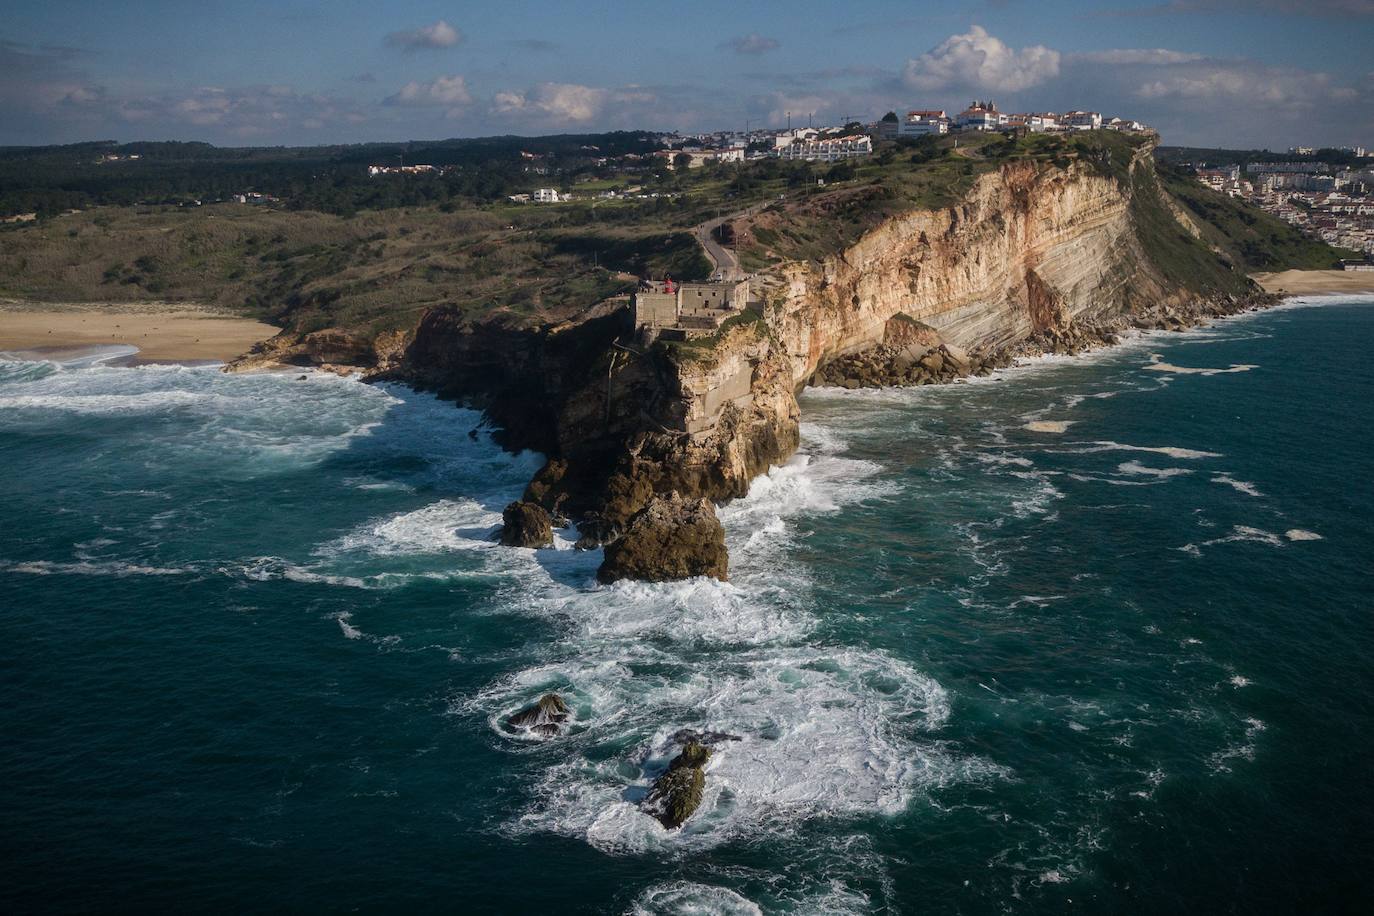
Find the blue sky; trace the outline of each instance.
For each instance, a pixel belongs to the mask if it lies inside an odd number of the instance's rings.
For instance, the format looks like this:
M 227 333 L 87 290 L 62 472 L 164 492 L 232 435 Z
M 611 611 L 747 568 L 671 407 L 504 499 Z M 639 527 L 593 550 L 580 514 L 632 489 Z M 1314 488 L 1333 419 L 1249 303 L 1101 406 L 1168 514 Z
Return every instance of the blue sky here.
M 968 2 L 700 2 L 570 3 L 524 0 L 480 4 L 431 2 L 93 2 L 9 0 L 0 27 L 0 145 L 99 139 L 197 139 L 229 145 L 299 144 L 630 128 L 701 130 L 795 120 L 874 119 L 890 108 L 961 107 L 971 99 L 993 97 L 1003 109 L 1060 110 L 1082 106 L 1143 120 L 1159 128 L 1167 143 L 1284 147 L 1298 143 L 1374 145 L 1374 0 L 1116 0 L 1104 3 L 1004 0 Z

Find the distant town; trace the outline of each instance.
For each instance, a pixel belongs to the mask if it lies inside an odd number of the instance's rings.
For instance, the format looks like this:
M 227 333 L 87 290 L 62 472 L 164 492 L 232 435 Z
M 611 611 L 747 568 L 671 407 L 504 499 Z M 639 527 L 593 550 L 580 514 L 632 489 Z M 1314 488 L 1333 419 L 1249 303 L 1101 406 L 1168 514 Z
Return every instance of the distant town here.
M 1231 162 L 1220 164 L 1203 160 L 1183 163 L 1192 169 L 1198 181 L 1219 192 L 1244 199 L 1332 245 L 1363 253 L 1367 258 L 1374 257 L 1374 167 L 1364 146 L 1326 149 L 1293 146 L 1286 157 L 1272 161 Z
M 614 163 L 608 158 L 598 158 L 595 164 L 635 168 L 658 164 L 670 170 L 701 168 L 710 165 L 736 164 L 772 158 L 792 162 L 834 163 L 873 155 L 875 142 L 922 138 L 960 132 L 1057 133 L 1096 130 L 1153 133 L 1148 126 L 1138 121 L 1087 111 L 1006 113 L 1000 110 L 994 100 L 975 100 L 966 108 L 952 116 L 942 109 L 913 109 L 900 116 L 894 111 L 869 124 L 851 121 L 842 125 L 793 127 L 775 128 L 731 130 L 691 134 L 669 133 L 658 135 L 664 148 L 646 155 L 630 154 L 619 157 Z M 554 188 L 539 188 L 532 192 L 510 195 L 509 200 L 519 203 L 566 203 L 586 197 Z M 441 173 L 436 166 L 369 166 L 370 176 Z M 534 174 L 549 174 L 541 156 L 527 152 L 520 155 L 526 160 L 525 171 Z M 596 197 L 659 197 L 657 193 L 644 194 L 640 187 L 620 191 L 602 190 Z

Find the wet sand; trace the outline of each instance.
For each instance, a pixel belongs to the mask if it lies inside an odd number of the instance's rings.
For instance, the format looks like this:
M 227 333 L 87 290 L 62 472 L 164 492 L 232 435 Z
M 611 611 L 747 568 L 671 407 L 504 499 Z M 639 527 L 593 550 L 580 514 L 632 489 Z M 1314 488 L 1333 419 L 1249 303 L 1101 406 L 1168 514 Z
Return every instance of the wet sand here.
M 1268 292 L 1295 295 L 1326 293 L 1345 293 L 1374 292 L 1374 271 L 1310 270 L 1290 270 L 1274 273 L 1256 273 L 1251 277 Z
M 50 305 L 45 303 L 0 302 L 0 350 L 43 358 L 75 350 L 112 345 L 137 346 L 136 362 L 224 362 L 243 354 L 256 343 L 276 334 L 278 329 L 263 323 L 179 305 L 158 306 L 115 304 Z

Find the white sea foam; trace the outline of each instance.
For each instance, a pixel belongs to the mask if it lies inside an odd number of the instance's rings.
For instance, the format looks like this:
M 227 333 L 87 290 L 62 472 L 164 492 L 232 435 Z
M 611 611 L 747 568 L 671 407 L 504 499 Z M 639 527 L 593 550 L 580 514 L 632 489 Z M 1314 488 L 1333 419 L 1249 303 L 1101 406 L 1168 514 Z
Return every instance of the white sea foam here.
M 1233 743 L 1209 756 L 1209 761 L 1213 771 L 1217 773 L 1228 773 L 1232 771 L 1232 764 L 1236 761 L 1253 761 L 1257 755 L 1259 735 L 1267 729 L 1265 722 L 1253 717 L 1247 717 L 1242 720 L 1244 727 L 1244 736 L 1242 740 Z
M 1291 541 L 1304 541 L 1323 540 L 1322 535 L 1312 531 L 1296 528 L 1292 528 L 1285 531 L 1285 536 Z
M 1158 478 L 1150 480 L 1127 480 L 1116 478 L 1109 478 L 1090 475 L 1072 473 L 1068 475 L 1071 479 L 1082 482 L 1097 482 L 1117 486 L 1132 486 L 1136 487 L 1153 486 L 1165 482 L 1163 478 Z
M 317 555 L 328 556 L 360 552 L 376 555 L 417 555 L 492 547 L 502 524 L 501 511 L 466 498 L 440 500 L 418 509 L 370 521 L 334 541 L 317 548 Z
M 1032 432 L 1052 434 L 1060 434 L 1066 432 L 1069 427 L 1078 421 L 1068 420 L 1034 420 L 1025 423 L 1023 428 Z
M 149 565 L 137 562 L 115 561 L 90 561 L 64 562 L 40 560 L 36 561 L 20 561 L 0 560 L 0 571 L 36 575 L 53 575 L 57 574 L 126 577 L 131 576 L 166 576 L 187 574 L 195 571 L 194 567 L 186 566 L 169 567 Z
M 622 757 L 563 758 L 546 771 L 538 803 L 515 825 L 518 830 L 548 830 L 580 837 L 609 853 L 640 852 L 665 845 L 711 846 L 735 835 L 782 829 L 808 817 L 900 812 L 918 789 L 960 779 L 998 775 L 1000 771 L 983 761 L 953 758 L 935 746 L 925 747 L 911 733 L 936 727 L 949 716 L 948 698 L 936 682 L 884 654 L 848 649 L 779 648 L 745 653 L 725 660 L 674 669 L 633 659 L 597 664 L 584 662 L 552 679 L 546 669 L 520 678 L 519 698 L 501 695 L 492 720 L 565 678 L 580 719 L 590 723 L 584 737 L 615 748 L 629 742 L 639 745 L 642 769 Z M 719 742 L 708 769 L 707 789 L 701 809 L 680 831 L 667 831 L 634 804 L 674 751 L 667 737 L 683 727 L 733 734 L 741 740 Z
M 1268 531 L 1250 526 L 1237 525 L 1232 527 L 1229 533 L 1225 536 L 1204 541 L 1200 544 L 1188 544 L 1176 549 L 1196 557 L 1200 557 L 1202 553 L 1202 548 L 1229 543 L 1244 542 L 1252 542 L 1265 544 L 1274 547 L 1284 547 L 1287 543 L 1283 537 Z
M 1140 476 L 1149 476 L 1164 479 L 1176 476 L 1191 474 L 1194 470 L 1183 468 L 1156 468 L 1143 465 L 1136 461 L 1128 461 L 1118 465 L 1118 470 L 1121 474 Z
M 363 634 L 361 630 L 349 623 L 352 616 L 350 612 L 340 612 L 335 618 L 343 634 L 347 639 L 356 640 L 362 638 Z
M 1088 443 L 1083 443 L 1081 448 L 1071 449 L 1072 453 L 1085 454 L 1112 451 L 1122 451 L 1160 454 L 1183 460 L 1224 457 L 1219 453 L 1173 446 L 1139 446 L 1119 443 L 1112 441 L 1096 441 Z
M 629 910 L 630 916 L 763 916 L 760 907 L 741 895 L 727 888 L 684 881 L 675 881 L 650 887 L 636 900 Z
M 1143 367 L 1147 370 L 1173 374 L 1194 374 L 1204 376 L 1212 376 L 1220 374 L 1236 373 L 1249 371 L 1259 366 L 1248 364 L 1233 364 L 1226 368 L 1206 368 L 1178 366 L 1164 361 L 1161 354 L 1156 353 L 1151 355 L 1151 361 Z
M 214 410 L 229 410 L 234 400 L 211 392 L 176 390 L 168 390 L 129 394 L 37 395 L 14 395 L 0 397 L 0 409 L 64 411 L 89 415 L 143 413 L 172 411 L 192 407 Z
M 238 575 L 251 581 L 264 582 L 283 580 L 301 583 L 324 584 L 357 588 L 369 588 L 369 581 L 362 577 L 326 573 L 299 566 L 277 557 L 260 557 L 251 559 L 236 567 L 223 567 L 221 571 L 230 575 Z
M 1262 497 L 1263 495 L 1254 484 L 1248 482 L 1237 480 L 1226 474 L 1216 474 L 1211 477 L 1211 482 L 1230 486 L 1234 489 L 1249 496 L 1256 497 Z

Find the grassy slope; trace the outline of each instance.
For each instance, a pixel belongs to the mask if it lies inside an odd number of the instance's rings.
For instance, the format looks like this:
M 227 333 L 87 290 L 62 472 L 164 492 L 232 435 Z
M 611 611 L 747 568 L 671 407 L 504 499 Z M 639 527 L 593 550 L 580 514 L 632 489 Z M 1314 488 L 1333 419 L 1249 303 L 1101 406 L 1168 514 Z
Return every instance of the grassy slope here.
M 1351 255 L 1305 235 L 1298 229 L 1249 204 L 1202 186 L 1190 177 L 1168 167 L 1160 167 L 1160 178 L 1163 185 L 1203 226 L 1209 242 L 1225 249 L 1248 271 L 1272 271 L 1290 269 L 1328 269 L 1334 267 L 1340 257 Z
M 446 302 L 477 313 L 503 309 L 534 320 L 590 304 L 633 286 L 628 273 L 667 271 L 681 277 L 704 276 L 710 269 L 691 235 L 650 213 L 628 225 L 583 223 L 572 208 L 502 207 L 444 213 L 436 208 L 367 211 L 351 219 L 313 212 L 288 212 L 235 204 L 198 208 L 99 208 L 0 233 L 0 297 L 49 301 L 192 301 L 309 330 L 334 325 L 375 331 L 410 325 L 425 308 Z

